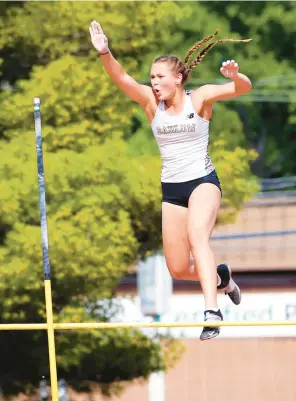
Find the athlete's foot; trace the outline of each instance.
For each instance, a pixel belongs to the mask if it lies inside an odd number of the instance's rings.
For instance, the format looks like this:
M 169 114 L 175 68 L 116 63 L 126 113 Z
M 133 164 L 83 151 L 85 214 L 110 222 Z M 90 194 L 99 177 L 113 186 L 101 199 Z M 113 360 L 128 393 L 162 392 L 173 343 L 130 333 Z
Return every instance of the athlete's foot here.
M 226 264 L 220 264 L 217 268 L 217 272 L 220 278 L 221 278 L 221 282 L 219 286 L 216 288 L 224 290 L 225 294 L 228 295 L 231 300 L 235 305 L 239 305 L 241 301 L 241 293 L 240 289 L 237 284 L 236 284 L 232 278 L 231 270 L 229 266 Z
M 201 340 L 206 340 L 211 339 L 219 335 L 220 331 L 220 327 L 204 327 L 200 337 Z M 221 321 L 223 320 L 223 316 L 220 310 L 216 311 L 208 309 L 209 310 L 205 310 L 204 315 L 204 320 L 207 321 Z

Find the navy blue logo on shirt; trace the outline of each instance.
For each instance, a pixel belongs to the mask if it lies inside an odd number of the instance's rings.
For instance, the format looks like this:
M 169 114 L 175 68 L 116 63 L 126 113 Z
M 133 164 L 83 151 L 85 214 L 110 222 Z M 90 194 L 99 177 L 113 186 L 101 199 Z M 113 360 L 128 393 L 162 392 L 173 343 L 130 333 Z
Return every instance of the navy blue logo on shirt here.
M 191 119 L 194 118 L 194 113 L 191 113 L 187 115 L 187 119 Z

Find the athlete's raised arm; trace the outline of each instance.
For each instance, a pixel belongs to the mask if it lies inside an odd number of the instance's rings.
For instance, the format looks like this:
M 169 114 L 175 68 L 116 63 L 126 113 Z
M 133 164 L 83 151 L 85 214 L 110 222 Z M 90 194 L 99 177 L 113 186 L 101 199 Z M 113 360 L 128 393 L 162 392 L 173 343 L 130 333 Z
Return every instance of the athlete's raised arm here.
M 233 60 L 229 60 L 222 63 L 220 70 L 222 74 L 227 78 L 229 78 L 232 82 L 224 84 L 217 85 L 213 84 L 209 84 L 202 86 L 199 90 L 199 94 L 202 94 L 204 100 L 206 104 L 211 104 L 217 101 L 224 100 L 237 97 L 246 94 L 251 91 L 252 85 L 250 79 L 245 75 L 238 72 L 239 68 L 238 64 Z
M 91 40 L 94 47 L 99 52 L 105 69 L 114 83 L 130 98 L 134 101 L 140 104 L 145 107 L 148 102 L 150 98 L 154 97 L 151 87 L 144 85 L 140 84 L 134 80 L 131 76 L 126 73 L 124 69 L 118 61 L 112 55 L 108 45 L 108 39 L 104 33 L 100 24 L 96 21 L 92 21 L 89 30 L 91 36 Z

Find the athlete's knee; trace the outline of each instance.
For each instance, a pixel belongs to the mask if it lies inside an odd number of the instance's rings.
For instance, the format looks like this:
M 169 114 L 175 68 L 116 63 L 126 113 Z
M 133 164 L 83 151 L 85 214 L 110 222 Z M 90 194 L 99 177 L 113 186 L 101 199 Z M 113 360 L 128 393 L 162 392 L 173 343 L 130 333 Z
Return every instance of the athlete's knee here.
M 171 263 L 167 264 L 168 269 L 172 277 L 177 280 L 182 280 L 186 274 L 189 268 L 189 264 L 188 263 L 184 264 L 176 263 Z
M 174 270 L 170 270 L 169 268 L 170 275 L 171 275 L 173 279 L 178 280 L 180 280 L 184 279 L 184 271 Z

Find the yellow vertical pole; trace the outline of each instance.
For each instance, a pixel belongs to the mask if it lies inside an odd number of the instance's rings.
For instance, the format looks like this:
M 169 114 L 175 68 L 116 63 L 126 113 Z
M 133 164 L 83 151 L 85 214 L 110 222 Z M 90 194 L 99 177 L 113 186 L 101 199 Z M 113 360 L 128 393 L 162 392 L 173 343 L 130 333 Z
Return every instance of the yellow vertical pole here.
M 44 280 L 45 286 L 46 313 L 47 321 L 48 346 L 49 350 L 50 377 L 51 379 L 51 389 L 52 401 L 58 401 L 58 385 L 57 374 L 56 361 L 55 342 L 54 333 L 53 320 L 52 301 L 51 284 L 51 280 Z

